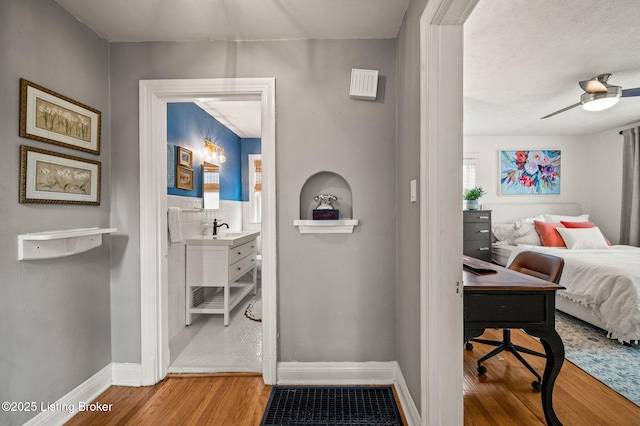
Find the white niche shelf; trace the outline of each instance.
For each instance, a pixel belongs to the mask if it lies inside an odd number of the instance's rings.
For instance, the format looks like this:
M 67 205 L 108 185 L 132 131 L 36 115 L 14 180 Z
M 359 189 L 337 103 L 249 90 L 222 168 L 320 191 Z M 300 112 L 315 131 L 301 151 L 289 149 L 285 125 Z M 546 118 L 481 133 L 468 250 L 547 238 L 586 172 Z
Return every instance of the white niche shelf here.
M 352 233 L 355 226 L 360 222 L 356 219 L 341 219 L 339 220 L 294 220 L 293 224 L 298 227 L 300 234 L 343 233 Z
M 117 228 L 95 228 L 84 228 L 65 230 L 24 234 L 18 236 L 18 260 L 47 259 L 64 257 L 82 253 L 102 245 L 102 235 L 117 232 Z

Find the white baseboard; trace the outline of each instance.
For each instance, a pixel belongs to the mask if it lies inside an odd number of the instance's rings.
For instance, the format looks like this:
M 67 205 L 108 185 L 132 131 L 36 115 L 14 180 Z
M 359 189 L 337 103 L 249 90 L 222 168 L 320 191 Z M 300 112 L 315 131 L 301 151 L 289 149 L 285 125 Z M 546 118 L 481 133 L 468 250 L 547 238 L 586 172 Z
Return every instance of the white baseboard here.
M 395 370 L 396 362 L 279 362 L 277 372 L 277 384 L 292 385 L 296 384 L 305 385 L 317 385 L 321 384 L 328 385 L 373 384 L 393 384 L 395 379 Z
M 112 363 L 112 385 L 124 386 L 139 387 L 141 386 L 141 364 L 125 363 Z
M 87 403 L 94 400 L 112 384 L 112 364 L 108 365 L 54 403 L 49 403 L 45 404 L 44 411 L 28 421 L 24 425 L 30 426 L 41 425 L 51 426 L 52 425 L 62 425 L 74 416 L 78 412 L 80 402 Z
M 407 386 L 405 379 L 400 367 L 396 362 L 396 375 L 395 373 L 396 380 L 394 384 L 396 391 L 406 419 L 409 426 L 419 426 L 421 423 L 421 418 L 417 408 Z

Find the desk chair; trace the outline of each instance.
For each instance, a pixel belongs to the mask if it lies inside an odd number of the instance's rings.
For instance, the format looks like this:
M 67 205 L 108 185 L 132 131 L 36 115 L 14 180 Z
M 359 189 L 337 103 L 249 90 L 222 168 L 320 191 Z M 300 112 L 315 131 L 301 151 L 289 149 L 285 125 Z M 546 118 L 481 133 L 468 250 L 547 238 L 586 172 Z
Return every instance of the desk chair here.
M 525 251 L 518 254 L 508 268 L 515 271 L 558 284 L 560 279 L 564 265 L 564 259 L 555 256 L 529 251 Z M 511 343 L 511 329 L 503 329 L 503 339 L 499 341 L 480 339 L 470 339 L 470 342 L 475 342 L 495 346 L 496 348 L 482 357 L 477 362 L 477 368 L 478 374 L 482 375 L 486 373 L 486 368 L 481 364 L 486 360 L 504 351 L 510 352 L 531 372 L 536 376 L 537 380 L 532 382 L 532 386 L 536 391 L 540 391 L 541 381 L 541 377 L 520 354 L 520 352 L 545 358 L 545 354 Z M 472 344 L 467 341 L 466 348 L 468 350 L 473 348 Z

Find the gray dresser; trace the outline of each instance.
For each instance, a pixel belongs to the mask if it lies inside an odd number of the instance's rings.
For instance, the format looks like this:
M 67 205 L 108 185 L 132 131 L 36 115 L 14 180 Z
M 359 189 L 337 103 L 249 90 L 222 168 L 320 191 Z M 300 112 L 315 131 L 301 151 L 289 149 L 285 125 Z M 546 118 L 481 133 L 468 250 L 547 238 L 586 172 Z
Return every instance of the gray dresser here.
M 467 210 L 463 212 L 463 254 L 472 257 L 491 262 L 491 210 Z

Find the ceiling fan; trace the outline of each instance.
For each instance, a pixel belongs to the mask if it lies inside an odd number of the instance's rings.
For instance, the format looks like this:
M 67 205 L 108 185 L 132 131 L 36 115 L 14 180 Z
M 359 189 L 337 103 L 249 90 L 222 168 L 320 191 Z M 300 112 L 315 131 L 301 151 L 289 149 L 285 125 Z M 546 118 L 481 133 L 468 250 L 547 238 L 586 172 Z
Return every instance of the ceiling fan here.
M 586 111 L 599 111 L 607 109 L 615 105 L 621 97 L 627 97 L 640 96 L 640 88 L 623 89 L 619 86 L 607 84 L 611 74 L 601 74 L 589 80 L 579 82 L 580 87 L 586 92 L 581 95 L 580 102 L 554 112 L 541 118 L 545 119 L 581 105 Z

